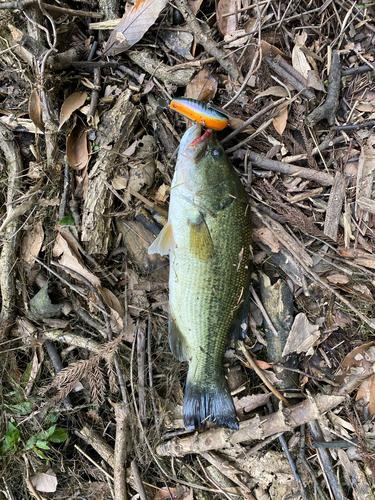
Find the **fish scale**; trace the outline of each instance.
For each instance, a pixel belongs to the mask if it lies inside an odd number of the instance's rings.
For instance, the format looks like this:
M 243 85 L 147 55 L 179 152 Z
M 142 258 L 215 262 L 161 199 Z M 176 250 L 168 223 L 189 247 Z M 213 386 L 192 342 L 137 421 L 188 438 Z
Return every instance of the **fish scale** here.
M 189 369 L 185 391 L 184 408 L 184 423 L 187 428 L 197 428 L 205 420 L 215 421 L 219 425 L 237 429 L 238 425 L 233 403 L 223 371 L 223 356 L 231 329 L 235 327 L 235 338 L 241 334 L 241 323 L 248 315 L 250 232 L 249 211 L 246 192 L 212 130 L 200 138 L 201 126 L 195 125 L 186 132 L 182 140 L 174 178 L 172 184 L 168 226 L 149 250 L 170 253 L 170 303 L 169 339 L 172 352 L 182 361 L 189 361 Z M 159 246 L 167 232 L 169 236 L 168 243 L 164 249 Z

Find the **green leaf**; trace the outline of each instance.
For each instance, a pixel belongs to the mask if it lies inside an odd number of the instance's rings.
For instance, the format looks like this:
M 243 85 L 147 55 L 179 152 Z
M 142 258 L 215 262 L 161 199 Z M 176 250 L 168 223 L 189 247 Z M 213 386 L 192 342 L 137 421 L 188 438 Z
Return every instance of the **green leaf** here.
M 15 413 L 19 415 L 29 415 L 32 411 L 32 404 L 30 401 L 26 401 L 20 404 L 10 405 L 3 404 L 10 412 Z
M 33 448 L 33 447 L 39 438 L 40 436 L 39 437 L 36 433 L 35 435 L 31 436 L 26 443 L 24 449 L 25 451 L 30 449 Z
M 47 443 L 47 442 L 42 440 L 38 440 L 36 443 L 36 446 L 39 448 L 47 450 L 50 450 L 50 448 Z
M 49 460 L 47 456 L 40 450 L 38 448 L 34 447 L 33 449 L 38 456 L 43 459 L 48 460 Z
M 51 442 L 58 443 L 64 442 L 68 437 L 68 434 L 66 430 L 64 429 L 58 428 L 60 429 L 56 429 L 54 433 L 48 437 Z
M 16 427 L 10 422 L 9 421 L 8 428 L 6 433 L 5 440 L 6 442 L 9 447 L 15 446 L 20 441 L 21 437 L 20 433 L 17 427 Z
M 75 225 L 75 221 L 72 215 L 67 215 L 69 216 L 64 216 L 59 222 L 60 225 L 63 226 L 71 226 Z
M 56 426 L 57 425 L 52 425 L 48 430 L 44 432 L 44 436 L 46 437 L 47 441 L 54 432 L 55 432 Z
M 57 422 L 57 421 L 59 417 L 59 413 L 55 412 L 50 412 L 45 418 L 45 422 L 47 425 L 51 425 Z
M 12 447 L 7 444 L 5 439 L 4 438 L 1 442 L 0 440 L 0 456 L 4 456 L 8 451 L 8 450 Z

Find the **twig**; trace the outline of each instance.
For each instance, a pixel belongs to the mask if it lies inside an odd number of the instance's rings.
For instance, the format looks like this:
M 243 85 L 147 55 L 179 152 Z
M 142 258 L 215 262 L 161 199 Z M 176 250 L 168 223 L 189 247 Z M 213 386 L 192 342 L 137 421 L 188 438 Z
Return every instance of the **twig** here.
M 347 69 L 347 70 L 342 71 L 342 76 L 348 76 L 355 75 L 367 72 L 369 72 L 373 71 L 373 68 L 366 64 L 366 65 L 361 66 Z
M 321 488 L 319 482 L 318 482 L 314 471 L 306 458 L 305 453 L 305 423 L 301 427 L 300 448 L 299 459 L 302 463 L 310 475 L 316 489 L 321 499 L 322 500 L 328 500 Z
M 137 354 L 138 376 L 137 386 L 138 390 L 138 406 L 140 419 L 142 423 L 143 429 L 147 424 L 147 413 L 146 390 L 146 383 L 145 385 L 146 378 L 145 374 L 146 368 L 146 335 L 144 327 L 138 327 L 137 332 Z M 140 441 L 143 441 L 143 436 L 141 432 L 140 437 Z
M 343 494 L 341 486 L 338 481 L 332 466 L 329 455 L 326 449 L 318 447 L 316 450 L 321 466 L 322 471 L 326 479 L 328 487 L 330 488 L 334 496 L 335 500 L 343 500 L 346 498 Z M 317 420 L 313 420 L 308 423 L 310 431 L 314 440 L 322 442 L 324 439 Z
M 290 407 L 291 403 L 272 385 L 259 367 L 253 359 L 243 342 L 244 341 L 239 341 L 238 344 L 239 349 L 242 351 L 246 359 L 251 366 L 264 383 L 269 390 L 280 400 L 288 407 Z
M 74 447 L 84 456 L 96 467 L 109 479 L 113 482 L 114 480 L 114 478 L 98 464 L 88 455 L 77 445 L 75 443 Z M 91 441 L 89 444 L 93 445 L 92 444 Z
M 328 186 L 332 185 L 334 181 L 334 177 L 326 172 L 316 171 L 312 169 L 297 166 L 286 163 L 268 159 L 257 153 L 249 151 L 248 158 L 255 165 L 266 170 L 275 171 L 310 180 L 322 185 Z
M 334 126 L 330 129 L 333 131 L 343 131 L 348 132 L 358 130 L 365 128 L 369 128 L 374 126 L 375 124 L 375 120 L 368 120 L 361 123 L 354 124 L 350 124 L 337 126 Z
M 197 40 L 204 48 L 206 52 L 215 57 L 224 70 L 228 72 L 231 77 L 234 81 L 238 81 L 241 76 L 236 66 L 229 59 L 225 58 L 226 54 L 219 48 L 217 44 L 212 38 L 209 32 L 208 28 L 201 26 L 185 0 L 175 0 L 175 5 L 189 25 Z
M 312 127 L 325 118 L 329 125 L 334 125 L 336 114 L 339 104 L 339 99 L 341 84 L 341 67 L 339 53 L 340 52 L 336 51 L 333 54 L 331 67 L 329 76 L 327 93 L 327 97 L 324 104 L 313 111 L 306 117 L 305 122 L 307 126 Z
M 137 491 L 139 495 L 141 500 L 148 500 L 142 481 L 139 470 L 136 460 L 131 461 L 131 468 L 134 480 L 136 485 Z M 116 499 L 117 500 L 117 496 Z
M 296 468 L 295 464 L 287 445 L 284 435 L 280 435 L 278 439 L 282 447 L 287 458 L 298 487 L 302 496 L 303 500 L 309 500 L 305 489 L 301 479 Z M 274 412 L 273 406 L 270 400 L 267 403 L 267 407 L 270 414 Z
M 227 142 L 240 133 L 249 125 L 253 123 L 253 122 L 257 120 L 269 111 L 285 102 L 286 98 L 282 98 L 272 103 L 271 103 L 254 115 L 247 120 L 241 125 L 231 132 L 228 136 L 224 138 L 221 142 L 223 144 Z
M 123 403 L 117 403 L 115 406 L 116 428 L 116 436 L 114 454 L 114 482 L 115 500 L 127 500 L 128 498 L 126 486 L 126 471 L 125 467 L 127 446 L 130 435 L 128 430 L 129 410 L 127 406 Z
M 289 83 L 308 100 L 315 98 L 315 94 L 311 91 L 291 74 L 279 65 L 275 60 L 268 56 L 266 56 L 262 59 L 268 64 L 268 66 L 272 69 L 280 76 L 284 79 Z
M 52 362 L 56 374 L 57 374 L 63 369 L 63 365 L 61 359 L 61 358 L 54 344 L 50 340 L 46 339 L 44 343 L 44 344 Z M 67 395 L 64 399 L 63 403 L 66 408 L 73 408 L 73 406 L 69 395 Z
M 148 318 L 147 341 L 148 364 L 149 378 L 149 385 L 150 391 L 153 410 L 156 433 L 157 438 L 160 440 L 160 425 L 158 408 L 157 408 L 154 391 L 153 382 L 152 357 L 152 344 L 151 346 L 152 338 L 152 325 L 151 314 Z

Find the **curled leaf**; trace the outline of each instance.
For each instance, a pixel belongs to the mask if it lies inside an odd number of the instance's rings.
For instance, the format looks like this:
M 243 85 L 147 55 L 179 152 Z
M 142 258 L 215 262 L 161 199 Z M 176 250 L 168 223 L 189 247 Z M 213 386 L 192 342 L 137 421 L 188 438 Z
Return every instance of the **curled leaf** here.
M 68 162 L 71 167 L 76 170 L 81 170 L 87 166 L 89 161 L 89 156 L 87 142 L 87 128 L 83 125 L 79 123 L 73 129 L 69 135 L 67 139 L 66 148 L 66 153 Z
M 43 132 L 45 131 L 44 123 L 42 117 L 41 107 L 41 103 L 38 91 L 35 89 L 30 93 L 29 104 L 29 114 L 30 118 L 36 127 Z
M 87 92 L 75 92 L 69 96 L 64 102 L 61 108 L 60 116 L 59 131 L 63 124 L 69 119 L 73 112 L 82 107 L 85 102 L 87 98 Z

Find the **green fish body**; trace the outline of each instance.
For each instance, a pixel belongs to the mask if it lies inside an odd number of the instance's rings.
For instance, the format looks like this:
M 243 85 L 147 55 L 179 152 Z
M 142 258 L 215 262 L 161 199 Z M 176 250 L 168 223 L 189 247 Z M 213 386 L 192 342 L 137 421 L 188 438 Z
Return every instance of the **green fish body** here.
M 241 325 L 248 315 L 249 295 L 250 213 L 245 190 L 213 131 L 209 129 L 201 136 L 201 126 L 197 124 L 187 130 L 181 141 L 175 174 L 172 183 L 168 222 L 150 248 L 149 253 L 170 254 L 170 295 L 169 340 L 172 353 L 181 361 L 189 361 L 189 367 L 184 400 L 184 423 L 187 429 L 196 429 L 207 420 L 215 422 L 219 426 L 238 430 L 238 423 L 233 403 L 223 369 L 223 357 L 230 334 L 237 340 L 241 335 Z

